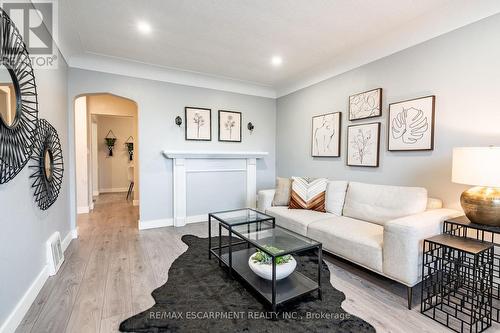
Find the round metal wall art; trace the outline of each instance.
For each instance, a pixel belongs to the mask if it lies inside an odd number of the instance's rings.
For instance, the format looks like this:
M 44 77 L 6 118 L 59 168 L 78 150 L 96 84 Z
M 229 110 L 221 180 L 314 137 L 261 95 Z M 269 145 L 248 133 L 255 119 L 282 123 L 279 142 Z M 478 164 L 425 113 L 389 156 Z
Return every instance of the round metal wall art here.
M 36 201 L 41 210 L 46 210 L 56 201 L 60 191 L 63 177 L 64 168 L 62 150 L 59 138 L 56 130 L 49 122 L 44 119 L 40 119 L 39 126 L 33 151 L 32 158 L 33 163 L 29 165 L 34 171 L 30 176 L 33 180 L 32 186 L 34 189 L 35 202 Z
M 10 124 L 0 115 L 0 185 L 12 179 L 21 171 L 28 161 L 31 155 L 36 133 L 38 120 L 38 106 L 37 91 L 34 74 L 28 51 L 20 33 L 8 15 L 0 7 L 0 66 L 4 67 L 6 73 L 10 74 L 11 84 L 13 88 L 12 96 L 15 92 L 15 99 L 10 95 L 13 99 L 14 116 Z

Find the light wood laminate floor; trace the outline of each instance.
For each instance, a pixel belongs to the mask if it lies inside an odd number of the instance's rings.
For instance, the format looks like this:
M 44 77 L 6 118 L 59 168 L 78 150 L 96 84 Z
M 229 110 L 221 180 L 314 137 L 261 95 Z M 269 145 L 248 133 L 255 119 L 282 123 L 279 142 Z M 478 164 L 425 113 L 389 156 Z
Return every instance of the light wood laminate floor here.
M 57 275 L 49 278 L 16 332 L 54 333 L 63 332 L 117 332 L 119 323 L 128 317 L 152 306 L 154 301 L 150 294 L 152 290 L 164 284 L 168 278 L 168 271 L 172 262 L 188 248 L 180 239 L 184 233 L 207 237 L 206 223 L 191 224 L 181 228 L 168 227 L 141 231 L 137 230 L 138 208 L 125 201 L 125 195 L 120 193 L 99 195 L 93 213 L 78 215 L 79 238 L 72 241 L 65 253 L 65 261 Z M 413 310 L 406 310 L 406 289 L 401 285 L 333 257 L 326 256 L 331 275 L 331 285 L 345 293 L 346 298 L 342 306 L 348 312 L 358 316 L 372 324 L 378 332 L 452 332 L 420 314 L 416 289 Z M 500 325 L 496 325 L 487 332 L 500 332 Z

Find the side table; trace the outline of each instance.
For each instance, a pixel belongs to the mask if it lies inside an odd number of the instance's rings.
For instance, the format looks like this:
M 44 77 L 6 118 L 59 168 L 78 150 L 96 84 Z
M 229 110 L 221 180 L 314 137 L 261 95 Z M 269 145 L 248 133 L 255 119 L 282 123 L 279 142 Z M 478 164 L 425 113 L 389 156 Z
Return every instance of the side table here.
M 491 242 L 494 246 L 493 274 L 492 309 L 492 320 L 500 323 L 500 227 L 491 226 L 472 223 L 466 216 L 462 216 L 456 218 L 445 220 L 443 226 L 443 233 L 457 236 Z
M 421 313 L 457 332 L 479 333 L 490 327 L 492 323 L 492 287 L 493 265 L 493 243 L 445 234 L 441 234 L 424 240 L 423 249 L 421 303 Z

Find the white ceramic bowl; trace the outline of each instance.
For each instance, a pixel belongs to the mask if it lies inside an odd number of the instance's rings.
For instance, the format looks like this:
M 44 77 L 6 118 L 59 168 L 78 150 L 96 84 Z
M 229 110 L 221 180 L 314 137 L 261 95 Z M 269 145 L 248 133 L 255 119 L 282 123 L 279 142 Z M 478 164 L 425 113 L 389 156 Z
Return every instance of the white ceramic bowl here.
M 254 262 L 253 258 L 256 254 L 256 253 L 249 257 L 248 262 L 249 266 L 254 273 L 263 278 L 267 280 L 272 280 L 272 264 L 263 264 L 258 262 Z M 289 276 L 293 272 L 297 265 L 296 260 L 292 257 L 290 261 L 284 264 L 276 265 L 276 280 L 280 280 Z

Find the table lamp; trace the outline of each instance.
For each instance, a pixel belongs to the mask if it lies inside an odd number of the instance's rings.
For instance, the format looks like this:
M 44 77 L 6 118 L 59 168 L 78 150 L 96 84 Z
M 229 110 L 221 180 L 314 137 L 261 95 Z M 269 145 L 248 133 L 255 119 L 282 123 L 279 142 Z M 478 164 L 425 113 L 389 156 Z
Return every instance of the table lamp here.
M 457 183 L 471 185 L 475 186 L 463 192 L 460 199 L 463 210 L 471 222 L 481 224 L 496 226 L 500 226 L 500 147 L 462 147 L 453 149 L 452 182 Z

